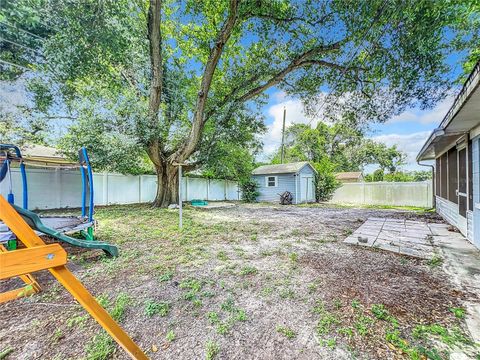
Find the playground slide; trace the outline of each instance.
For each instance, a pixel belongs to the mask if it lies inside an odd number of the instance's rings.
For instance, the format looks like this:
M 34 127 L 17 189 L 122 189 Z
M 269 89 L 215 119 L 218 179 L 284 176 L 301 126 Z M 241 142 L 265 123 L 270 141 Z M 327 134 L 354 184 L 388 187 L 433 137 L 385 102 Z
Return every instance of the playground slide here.
M 83 240 L 70 237 L 63 234 L 55 230 L 44 225 L 39 216 L 31 211 L 27 210 L 15 205 L 12 205 L 16 211 L 17 211 L 33 230 L 35 230 L 52 237 L 59 241 L 68 243 L 75 246 L 87 248 L 100 249 L 109 255 L 114 257 L 118 256 L 118 249 L 116 246 L 103 242 L 91 240 Z

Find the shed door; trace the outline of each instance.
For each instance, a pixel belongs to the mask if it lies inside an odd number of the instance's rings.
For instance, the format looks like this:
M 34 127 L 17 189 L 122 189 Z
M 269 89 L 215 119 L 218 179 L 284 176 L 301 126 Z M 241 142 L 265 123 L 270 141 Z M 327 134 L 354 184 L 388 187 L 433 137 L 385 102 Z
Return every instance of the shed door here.
M 300 199 L 301 202 L 313 201 L 314 197 L 313 181 L 313 177 L 309 176 L 303 176 L 301 177 L 300 186 L 300 190 L 301 194 Z

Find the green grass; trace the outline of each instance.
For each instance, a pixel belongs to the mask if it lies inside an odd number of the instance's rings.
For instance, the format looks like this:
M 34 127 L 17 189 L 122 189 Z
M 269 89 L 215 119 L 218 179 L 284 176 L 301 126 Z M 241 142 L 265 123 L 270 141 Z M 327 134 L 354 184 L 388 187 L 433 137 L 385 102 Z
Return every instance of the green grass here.
M 258 269 L 252 266 L 244 266 L 240 271 L 240 275 L 244 276 L 253 275 L 257 274 L 258 273 Z
M 152 317 L 156 315 L 163 317 L 167 316 L 169 312 L 170 308 L 170 307 L 169 303 L 165 302 L 160 302 L 150 299 L 145 302 L 145 307 L 144 312 L 148 317 Z
M 220 349 L 219 345 L 215 342 L 211 340 L 208 340 L 205 346 L 206 347 L 205 352 L 205 359 L 208 360 L 213 360 L 218 354 L 220 350 Z
M 434 254 L 434 256 L 429 260 L 428 260 L 427 264 L 432 268 L 434 268 L 442 265 L 443 261 L 442 256 L 441 258 L 438 254 Z
M 277 332 L 283 335 L 288 339 L 292 339 L 296 337 L 297 335 L 295 331 L 285 326 L 277 326 L 276 329 Z
M 176 339 L 176 335 L 173 330 L 169 330 L 166 335 L 166 341 L 171 342 L 172 342 Z
M 103 360 L 110 359 L 115 349 L 115 342 L 103 329 L 100 334 L 94 336 L 91 341 L 88 342 L 85 349 L 87 360 Z M 97 300 L 103 307 L 107 309 L 114 320 L 120 322 L 123 320 L 127 307 L 131 302 L 130 297 L 124 293 L 120 293 L 112 304 L 111 302 L 105 294 L 100 295 Z
M 452 308 L 448 309 L 454 314 L 456 318 L 460 319 L 464 319 L 465 318 L 466 310 L 463 308 L 457 307 Z
M 217 333 L 224 335 L 228 334 L 229 332 L 237 322 L 247 321 L 247 316 L 246 311 L 242 309 L 237 307 L 234 302 L 233 298 L 229 297 L 220 306 L 221 313 L 213 311 L 207 313 L 207 317 L 210 323 L 215 326 Z

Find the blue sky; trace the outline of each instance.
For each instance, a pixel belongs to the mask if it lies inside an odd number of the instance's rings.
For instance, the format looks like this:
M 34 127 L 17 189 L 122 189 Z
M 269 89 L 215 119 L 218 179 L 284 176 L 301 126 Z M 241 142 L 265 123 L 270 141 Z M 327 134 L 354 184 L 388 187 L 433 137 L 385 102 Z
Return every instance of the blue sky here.
M 391 146 L 395 145 L 407 154 L 407 163 L 402 169 L 409 170 L 424 170 L 428 168 L 417 165 L 415 159 L 418 152 L 433 129 L 437 127 L 449 109 L 458 90 L 454 89 L 452 94 L 437 104 L 433 109 L 421 110 L 417 108 L 412 108 L 382 124 L 374 124 L 371 128 L 368 137 Z M 300 100 L 288 97 L 282 92 L 277 89 L 270 89 L 269 94 L 269 101 L 263 110 L 266 120 L 267 132 L 262 139 L 264 143 L 264 154 L 262 160 L 267 158 L 280 146 L 283 111 L 284 105 L 287 109 L 286 121 L 287 127 L 293 123 L 309 123 L 311 119 L 306 117 Z M 451 67 L 451 78 L 456 79 L 462 71 L 461 64 L 463 57 L 458 54 L 449 57 L 448 62 Z M 365 168 L 366 173 L 373 172 L 378 166 L 370 165 Z M 316 124 L 316 118 L 311 122 L 312 126 Z

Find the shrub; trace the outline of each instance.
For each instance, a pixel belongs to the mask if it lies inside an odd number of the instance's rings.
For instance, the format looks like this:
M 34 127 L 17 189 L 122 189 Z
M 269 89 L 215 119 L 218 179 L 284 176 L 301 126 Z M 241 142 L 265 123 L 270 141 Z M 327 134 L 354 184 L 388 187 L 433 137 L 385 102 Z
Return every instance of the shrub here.
M 259 194 L 258 187 L 258 183 L 251 179 L 246 180 L 242 181 L 240 185 L 242 193 L 242 200 L 246 202 L 255 202 L 260 193 Z
M 325 158 L 321 162 L 313 164 L 318 173 L 315 179 L 316 185 L 316 201 L 326 201 L 330 200 L 334 192 L 341 184 L 336 180 L 334 170 L 334 165 L 329 159 Z

